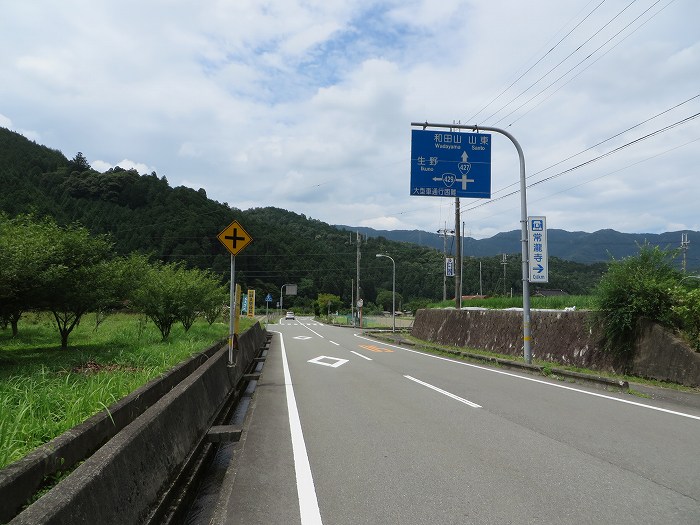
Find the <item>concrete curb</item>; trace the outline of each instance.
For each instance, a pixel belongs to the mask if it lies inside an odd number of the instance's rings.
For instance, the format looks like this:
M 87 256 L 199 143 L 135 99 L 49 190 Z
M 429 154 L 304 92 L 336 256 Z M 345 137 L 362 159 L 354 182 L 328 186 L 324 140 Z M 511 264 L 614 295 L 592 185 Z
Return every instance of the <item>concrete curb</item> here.
M 533 365 L 521 362 L 466 352 L 441 348 L 425 344 L 418 344 L 401 339 L 393 339 L 392 337 L 391 341 L 396 344 L 413 347 L 418 350 L 425 349 L 429 349 L 445 353 L 459 357 L 471 359 L 511 369 L 516 369 L 539 374 L 548 377 L 561 377 L 574 379 L 578 381 L 583 382 L 608 389 L 623 391 L 629 390 L 629 383 L 625 381 L 571 371 L 558 368 L 539 365 Z M 385 341 L 388 338 L 378 337 L 376 332 L 365 332 L 365 334 L 378 340 Z M 384 334 L 387 332 L 378 332 Z
M 31 452 L 26 456 L 0 470 L 0 500 L 4 502 L 0 509 L 0 522 L 4 523 L 13 518 L 24 504 L 39 488 L 45 478 L 59 471 L 69 470 L 92 454 L 188 376 L 207 361 L 221 349 L 225 341 L 220 341 L 204 351 L 181 363 L 160 377 L 154 379 L 125 397 L 76 426 Z
M 11 524 L 33 524 L 90 523 L 113 524 L 148 522 L 159 509 L 162 499 L 167 496 L 170 485 L 188 465 L 194 452 L 206 439 L 208 431 L 227 402 L 231 393 L 253 359 L 265 333 L 258 322 L 239 338 L 240 350 L 238 366 L 227 367 L 228 349 L 224 347 L 203 359 L 198 356 L 199 362 L 181 381 L 170 385 L 164 394 L 132 417 L 116 434 L 91 455 L 71 474 L 38 500 L 11 520 Z M 25 498 L 18 501 L 10 500 L 22 506 Z M 8 477 L 8 491 L 12 490 L 11 481 Z M 69 440 L 72 435 L 69 431 L 64 439 Z

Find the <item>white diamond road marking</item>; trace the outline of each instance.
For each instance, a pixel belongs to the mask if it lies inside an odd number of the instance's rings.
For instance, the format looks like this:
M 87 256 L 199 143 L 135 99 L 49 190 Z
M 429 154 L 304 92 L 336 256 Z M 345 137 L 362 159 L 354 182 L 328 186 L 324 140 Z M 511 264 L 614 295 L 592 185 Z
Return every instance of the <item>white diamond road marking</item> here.
M 309 336 L 297 336 L 293 338 L 299 340 L 308 340 L 312 338 Z
M 325 356 L 319 356 L 319 357 L 312 359 L 307 362 L 311 363 L 336 368 L 348 362 L 350 360 L 336 358 Z M 323 362 L 323 360 L 335 361 L 333 362 Z

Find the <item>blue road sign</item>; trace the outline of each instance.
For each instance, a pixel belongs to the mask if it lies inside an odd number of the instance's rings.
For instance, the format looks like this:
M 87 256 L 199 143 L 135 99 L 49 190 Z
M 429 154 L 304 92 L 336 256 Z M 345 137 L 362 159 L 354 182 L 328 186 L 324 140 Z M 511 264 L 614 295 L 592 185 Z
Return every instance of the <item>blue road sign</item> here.
M 265 299 L 265 302 L 272 302 L 273 300 L 273 299 L 272 295 L 268 293 Z
M 412 130 L 411 155 L 411 195 L 476 198 L 491 198 L 491 134 L 425 130 Z

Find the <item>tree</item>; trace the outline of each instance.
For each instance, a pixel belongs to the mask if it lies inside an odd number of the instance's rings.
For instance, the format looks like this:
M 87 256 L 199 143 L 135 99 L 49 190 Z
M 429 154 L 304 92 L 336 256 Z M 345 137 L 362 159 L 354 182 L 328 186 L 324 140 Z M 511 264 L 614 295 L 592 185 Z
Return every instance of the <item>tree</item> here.
M 392 291 L 388 290 L 379 290 L 377 294 L 376 303 L 377 305 L 382 307 L 386 311 L 391 312 L 392 308 L 393 300 L 393 295 Z M 399 293 L 396 293 L 395 298 L 395 305 L 398 310 L 403 299 Z
M 53 258 L 54 245 L 52 240 L 61 233 L 56 224 L 52 220 L 37 221 L 31 216 L 25 215 L 10 219 L 0 213 L 0 318 L 11 325 L 13 336 L 18 334 L 18 323 L 23 313 L 31 309 L 38 301 L 37 297 L 41 290 L 41 284 L 37 277 L 46 269 Z
M 148 268 L 139 288 L 134 291 L 133 298 L 135 308 L 143 313 L 153 321 L 161 333 L 163 339 L 167 339 L 175 322 L 180 321 L 187 332 L 200 313 L 208 308 L 212 308 L 212 302 L 220 301 L 223 293 L 222 288 L 217 278 L 211 272 L 194 269 L 187 270 L 182 263 L 175 263 L 167 264 L 157 263 Z
M 197 269 L 191 269 L 180 272 L 180 288 L 179 292 L 181 296 L 177 310 L 177 320 L 181 322 L 185 330 L 188 331 L 198 316 L 208 309 L 210 315 L 215 306 L 216 301 L 221 309 L 222 303 L 221 299 L 222 297 L 222 287 L 217 277 L 210 272 Z
M 314 305 L 316 312 L 320 315 L 327 314 L 328 311 L 335 311 L 342 307 L 342 302 L 339 296 L 331 294 L 325 293 L 319 293 Z
M 147 256 L 135 253 L 123 258 L 114 258 L 108 265 L 108 273 L 105 277 L 105 294 L 100 298 L 95 306 L 96 322 L 96 330 L 108 315 L 124 306 L 132 294 L 133 290 L 138 289 L 142 284 L 150 263 Z
M 82 152 L 78 152 L 73 159 L 69 160 L 69 172 L 77 171 L 81 173 L 85 171 L 91 170 L 91 166 Z
M 205 297 L 204 304 L 202 308 L 202 314 L 206 321 L 211 325 L 218 319 L 220 318 L 227 305 L 229 298 L 229 290 L 218 283 L 216 287 L 211 287 Z
M 673 294 L 674 288 L 681 278 L 680 272 L 674 268 L 672 262 L 678 252 L 665 250 L 645 244 L 640 246 L 638 255 L 611 262 L 608 271 L 603 276 L 595 292 L 597 311 L 594 317 L 595 321 L 602 326 L 604 337 L 604 346 L 607 350 L 627 359 L 632 357 L 639 320 L 643 318 L 658 322 L 667 326 L 674 326 L 674 316 L 672 308 L 675 302 Z
M 159 330 L 164 341 L 169 336 L 172 326 L 177 321 L 180 297 L 180 287 L 179 278 L 184 269 L 178 264 L 157 264 L 148 268 L 143 282 L 139 288 L 135 290 L 132 296 L 135 308 L 152 320 Z
M 87 229 L 75 225 L 64 228 L 55 226 L 51 226 L 49 243 L 51 258 L 46 268 L 37 275 L 41 291 L 35 306 L 46 308 L 52 312 L 61 337 L 61 348 L 67 348 L 69 335 L 86 312 L 96 310 L 106 301 L 113 301 L 117 290 L 113 278 L 113 253 L 111 243 L 103 236 L 91 236 Z

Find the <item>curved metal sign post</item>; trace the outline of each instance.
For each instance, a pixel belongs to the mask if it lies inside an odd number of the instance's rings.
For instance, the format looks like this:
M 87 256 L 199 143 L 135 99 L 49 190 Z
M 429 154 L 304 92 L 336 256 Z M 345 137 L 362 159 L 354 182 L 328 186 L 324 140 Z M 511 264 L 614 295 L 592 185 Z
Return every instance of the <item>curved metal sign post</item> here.
M 521 215 L 520 221 L 521 229 L 522 276 L 523 294 L 523 328 L 524 358 L 526 363 L 531 364 L 532 360 L 529 280 L 528 243 L 526 190 L 525 162 L 523 152 L 520 145 L 513 135 L 503 129 L 485 126 L 453 124 L 444 124 L 412 122 L 411 126 L 416 127 L 455 130 L 462 129 L 476 131 L 487 131 L 501 134 L 507 137 L 514 145 L 519 155 L 520 173 Z

